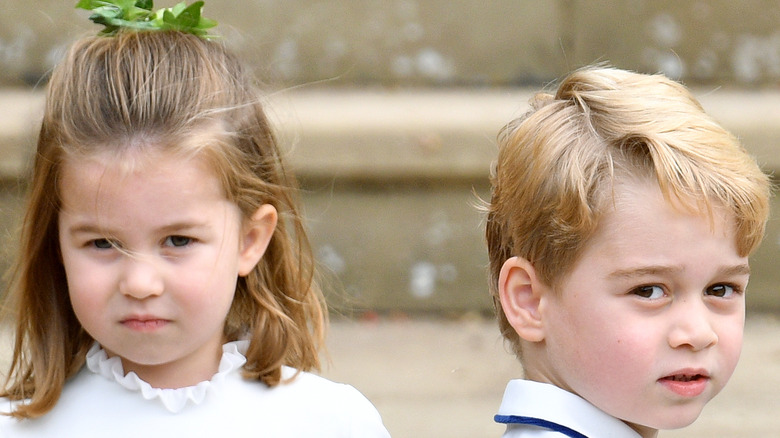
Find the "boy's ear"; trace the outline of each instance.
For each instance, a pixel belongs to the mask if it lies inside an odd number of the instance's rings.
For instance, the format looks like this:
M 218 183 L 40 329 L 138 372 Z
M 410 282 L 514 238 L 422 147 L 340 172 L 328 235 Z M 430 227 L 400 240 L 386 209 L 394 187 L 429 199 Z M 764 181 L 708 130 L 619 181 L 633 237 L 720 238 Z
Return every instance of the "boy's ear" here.
M 278 218 L 277 210 L 271 204 L 262 204 L 257 210 L 245 223 L 242 229 L 239 252 L 239 261 L 238 272 L 240 276 L 246 276 L 251 272 L 263 256 L 274 232 Z
M 544 331 L 539 306 L 545 287 L 538 279 L 533 265 L 526 259 L 519 257 L 512 257 L 504 263 L 500 272 L 498 287 L 501 305 L 504 313 L 509 323 L 522 339 L 531 342 L 541 342 L 544 338 Z

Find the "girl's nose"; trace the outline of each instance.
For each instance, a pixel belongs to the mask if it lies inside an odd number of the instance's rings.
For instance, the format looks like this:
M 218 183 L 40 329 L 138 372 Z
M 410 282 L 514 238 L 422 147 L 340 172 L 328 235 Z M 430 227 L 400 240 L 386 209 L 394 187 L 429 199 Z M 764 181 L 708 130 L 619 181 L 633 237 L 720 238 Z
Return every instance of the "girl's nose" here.
M 129 255 L 125 258 L 123 271 L 119 283 L 119 290 L 123 295 L 140 300 L 155 296 L 161 295 L 164 290 L 164 282 L 158 266 L 153 260 L 149 260 L 142 256 Z
M 701 300 L 686 300 L 679 303 L 668 338 L 669 345 L 673 348 L 688 348 L 694 351 L 699 351 L 708 348 L 717 344 L 718 340 L 718 336 L 710 317 L 711 312 Z

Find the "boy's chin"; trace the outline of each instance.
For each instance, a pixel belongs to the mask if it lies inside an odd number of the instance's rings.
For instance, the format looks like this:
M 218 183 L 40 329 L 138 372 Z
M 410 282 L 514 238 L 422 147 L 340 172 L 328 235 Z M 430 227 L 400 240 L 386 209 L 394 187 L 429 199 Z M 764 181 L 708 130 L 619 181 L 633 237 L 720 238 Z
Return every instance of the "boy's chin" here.
M 691 425 L 698 419 L 702 411 L 703 407 L 694 408 L 690 407 L 687 409 L 681 406 L 679 410 L 668 416 L 652 421 L 647 421 L 646 424 L 634 423 L 624 420 L 624 422 L 639 433 L 644 437 L 649 436 L 653 436 L 659 430 L 670 430 L 681 429 Z M 672 408 L 676 410 L 677 408 Z

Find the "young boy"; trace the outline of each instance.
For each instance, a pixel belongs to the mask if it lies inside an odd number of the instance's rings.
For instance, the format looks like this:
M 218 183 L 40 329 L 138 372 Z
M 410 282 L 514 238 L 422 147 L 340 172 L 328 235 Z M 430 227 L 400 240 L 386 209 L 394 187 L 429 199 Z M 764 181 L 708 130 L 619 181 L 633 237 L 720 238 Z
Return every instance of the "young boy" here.
M 681 428 L 695 421 L 705 404 L 725 386 L 736 365 L 741 348 L 744 317 L 744 294 L 749 275 L 748 257 L 761 241 L 768 215 L 769 181 L 734 137 L 708 117 L 685 87 L 662 76 L 643 75 L 606 67 L 591 67 L 574 72 L 562 81 L 555 95 L 537 94 L 530 111 L 501 130 L 486 232 L 490 262 L 490 287 L 502 332 L 525 368 L 525 380 L 512 380 L 507 387 L 496 421 L 508 425 L 504 437 L 655 437 L 659 429 Z

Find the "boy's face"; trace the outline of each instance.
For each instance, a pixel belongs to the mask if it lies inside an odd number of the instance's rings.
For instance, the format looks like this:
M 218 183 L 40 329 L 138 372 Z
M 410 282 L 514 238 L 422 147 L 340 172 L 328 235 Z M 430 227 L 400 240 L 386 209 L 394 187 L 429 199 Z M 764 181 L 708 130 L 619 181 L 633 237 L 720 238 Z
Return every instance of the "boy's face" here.
M 712 222 L 706 214 L 692 215 L 666 201 L 655 183 L 632 182 L 615 187 L 616 202 L 603 218 L 600 228 L 556 293 L 545 293 L 538 304 L 545 339 L 536 345 L 543 352 L 541 361 L 531 359 L 527 369 L 529 378 L 553 383 L 579 395 L 607 413 L 624 421 L 641 432 L 686 426 L 697 418 L 705 404 L 721 390 L 734 371 L 741 349 L 744 319 L 744 291 L 749 279 L 748 259 L 737 254 L 733 220 L 721 209 L 715 207 Z

